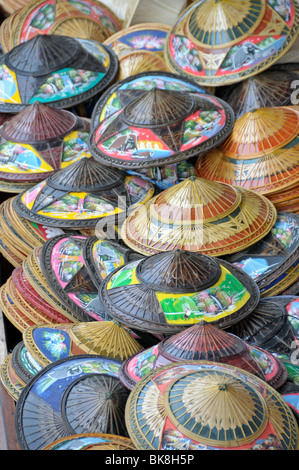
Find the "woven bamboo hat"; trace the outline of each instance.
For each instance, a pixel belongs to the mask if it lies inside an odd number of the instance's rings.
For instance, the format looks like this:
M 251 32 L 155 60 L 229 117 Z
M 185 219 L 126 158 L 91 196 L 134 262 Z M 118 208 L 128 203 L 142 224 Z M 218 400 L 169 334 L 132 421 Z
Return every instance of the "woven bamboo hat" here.
M 133 210 L 126 219 L 121 230 L 123 240 L 130 248 L 144 255 L 149 255 L 169 250 L 180 249 L 199 252 L 212 256 L 221 256 L 225 254 L 237 252 L 251 245 L 265 236 L 272 228 L 276 220 L 276 211 L 272 203 L 263 196 L 243 188 L 237 188 L 223 183 L 210 181 L 202 178 L 190 177 L 184 181 L 162 192 L 150 200 L 141 207 Z
M 116 15 L 112 12 L 110 8 L 97 0 L 82 0 L 79 2 L 66 2 L 62 0 L 31 0 L 17 9 L 13 14 L 13 22 L 8 18 L 8 24 L 4 25 L 4 29 L 9 28 L 9 37 L 5 39 L 5 31 L 1 34 L 2 38 L 1 42 L 4 52 L 7 52 L 14 47 L 27 41 L 39 34 L 61 35 L 83 39 L 90 39 L 103 43 L 107 38 L 121 29 L 122 23 Z
M 228 138 L 216 148 L 209 151 L 202 157 L 198 159 L 195 168 L 195 174 L 200 177 L 223 182 L 236 186 L 250 189 L 266 195 L 275 195 L 298 184 L 299 172 L 299 142 L 298 138 L 299 124 L 299 113 L 295 106 L 283 107 L 261 108 L 250 111 L 236 120 L 232 132 Z
M 105 164 L 131 169 L 138 169 L 164 165 L 181 161 L 203 152 L 223 141 L 231 131 L 234 119 L 234 115 L 230 106 L 226 103 L 192 82 L 171 73 L 162 72 L 145 72 L 127 78 L 110 87 L 99 99 L 94 109 L 92 117 L 92 132 L 90 136 L 90 150 L 94 157 Z
M 255 282 L 227 263 L 198 253 L 176 250 L 162 253 L 128 263 L 112 272 L 102 283 L 99 290 L 99 295 L 103 308 L 112 318 L 129 327 L 155 334 L 174 334 L 194 324 L 206 321 L 224 327 L 229 324 L 248 314 L 258 304 L 259 292 Z
M 232 366 L 205 361 L 187 361 L 165 366 L 151 372 L 141 379 L 131 392 L 126 405 L 126 421 L 129 435 L 138 450 L 177 450 L 184 446 L 184 450 L 243 449 L 298 449 L 298 430 L 296 418 L 278 391 L 256 376 Z
M 25 182 L 34 184 L 45 179 L 56 171 L 66 167 L 84 156 L 91 156 L 87 144 L 90 127 L 89 120 L 81 118 L 66 110 L 56 109 L 49 106 L 36 102 L 14 116 L 1 127 L 0 134 L 0 188 L 2 183 L 21 183 L 20 193 Z
M 292 1 L 282 4 L 266 0 L 251 1 L 247 0 L 242 2 L 226 0 L 200 0 L 191 4 L 182 14 L 169 32 L 165 46 L 165 57 L 170 67 L 174 72 L 193 78 L 203 85 L 210 86 L 220 86 L 238 82 L 249 77 L 257 74 L 268 68 L 277 61 L 294 43 L 298 34 L 298 20 L 299 16 L 298 1 Z
M 0 112 L 16 113 L 22 110 L 27 106 L 37 101 L 59 108 L 69 108 L 96 96 L 111 83 L 117 72 L 117 58 L 111 50 L 97 42 L 90 40 L 80 40 L 72 37 L 51 35 L 38 35 L 15 47 L 1 57 L 0 64 L 1 75 L 0 106 Z
M 180 362 L 185 360 L 189 361 L 194 360 L 207 360 L 218 363 L 229 364 L 249 372 L 266 381 L 276 389 L 282 385 L 287 379 L 287 373 L 286 369 L 281 362 L 270 354 L 260 350 L 256 351 L 256 348 L 251 348 L 249 344 L 232 334 L 218 328 L 212 324 L 203 322 L 197 325 L 193 325 L 183 332 L 170 336 L 154 346 L 143 351 L 137 353 L 132 357 L 125 360 L 121 366 L 119 374 L 122 382 L 127 388 L 132 389 L 141 378 L 151 371 L 167 364 Z M 267 366 L 265 367 L 265 356 Z
M 117 225 L 117 219 L 126 213 L 126 208 L 146 201 L 153 196 L 154 186 L 150 183 L 137 176 L 128 176 L 120 170 L 115 168 L 108 168 L 91 158 L 83 157 L 78 161 L 48 177 L 47 179 L 18 195 L 14 198 L 13 206 L 18 215 L 32 221 L 54 227 L 83 228 L 95 227 L 102 218 L 103 223 L 110 220 Z

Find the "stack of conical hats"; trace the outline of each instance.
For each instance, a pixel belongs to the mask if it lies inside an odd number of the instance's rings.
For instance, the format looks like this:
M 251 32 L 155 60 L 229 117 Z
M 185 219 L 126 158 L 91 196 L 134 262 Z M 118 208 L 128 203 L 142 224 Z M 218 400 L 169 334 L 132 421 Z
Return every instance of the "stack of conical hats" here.
M 141 378 L 152 370 L 165 365 L 186 360 L 207 360 L 219 363 L 229 364 L 245 370 L 268 382 L 272 386 L 276 389 L 283 385 L 287 379 L 287 371 L 281 361 L 277 359 L 269 353 L 258 348 L 254 348 L 236 336 L 218 328 L 213 325 L 204 322 L 193 326 L 182 332 L 172 336 L 152 347 L 137 353 L 128 359 L 124 361 L 120 369 L 120 380 L 131 390 Z M 268 368 L 264 366 L 265 356 L 267 358 Z
M 0 41 L 3 51 L 7 52 L 38 34 L 61 35 L 83 39 L 90 39 L 99 42 L 103 42 L 110 36 L 120 30 L 122 26 L 122 22 L 112 11 L 109 7 L 97 0 L 92 0 L 80 3 L 66 2 L 62 0 L 46 1 L 42 0 L 18 0 L 19 5 L 1 25 L 0 32 Z
M 43 324 L 50 324 L 69 323 L 78 321 L 109 320 L 110 316 L 105 313 L 98 299 L 98 289 L 100 284 L 110 272 L 130 260 L 130 251 L 113 243 L 93 237 L 89 237 L 81 235 L 64 235 L 55 236 L 49 240 L 44 242 L 44 251 L 42 246 L 34 248 L 28 256 L 24 258 L 20 267 L 16 267 L 5 283 L 1 287 L 1 308 L 3 313 L 16 328 L 22 333 L 28 326 Z M 90 251 L 93 247 L 93 262 L 90 261 Z M 90 244 L 90 238 L 95 242 Z
M 85 354 L 95 354 L 113 358 L 123 361 L 143 349 L 138 341 L 138 337 L 114 321 L 104 321 L 102 322 L 74 322 L 67 324 L 60 323 L 56 325 L 46 324 L 34 325 L 25 329 L 22 334 L 22 339 L 5 358 L 0 368 L 0 380 L 7 391 L 16 401 L 19 397 L 21 392 L 29 381 L 46 366 L 60 359 Z
M 277 215 L 276 210 L 272 203 L 262 195 L 244 188 L 237 188 L 220 182 L 216 182 L 201 178 L 192 177 L 162 192 L 132 212 L 125 221 L 121 231 L 124 242 L 132 249 L 145 255 L 149 255 L 169 250 L 180 249 L 198 252 L 211 256 L 220 256 L 238 251 L 253 244 L 265 236 L 271 229 L 275 223 Z
M 112 220 L 115 225 L 119 216 L 125 212 L 125 208 L 148 200 L 154 193 L 153 185 L 136 176 L 128 176 L 118 169 L 108 168 L 88 157 L 83 157 L 82 159 L 52 175 L 23 193 L 16 196 L 13 201 L 13 206 L 18 215 L 34 222 L 60 228 L 83 229 L 95 227 L 100 220 Z
M 254 1 L 246 0 L 241 3 L 236 0 L 230 1 L 220 0 L 206 0 L 191 3 L 170 30 L 165 46 L 165 56 L 168 64 L 172 71 L 194 79 L 202 85 L 215 87 L 237 83 L 251 76 L 257 75 L 279 60 L 291 47 L 297 39 L 299 10 L 297 2 L 291 2 L 282 8 L 278 4 L 264 0 Z
M 66 167 L 84 156 L 91 156 L 87 144 L 90 128 L 90 123 L 88 119 L 81 118 L 66 110 L 56 109 L 44 104 L 36 102 L 12 117 L 3 124 L 0 130 L 0 190 L 15 193 L 28 189 L 38 182 L 45 179 L 56 171 Z
M 299 143 L 298 139 L 299 121 L 299 115 L 296 105 L 286 107 L 260 108 L 247 112 L 236 120 L 232 133 L 220 146 L 206 153 L 203 157 L 198 159 L 195 170 L 196 175 L 214 181 L 221 181 L 238 187 L 251 189 L 268 197 L 275 205 L 278 211 L 298 212 L 299 206 L 297 206 L 299 178 Z

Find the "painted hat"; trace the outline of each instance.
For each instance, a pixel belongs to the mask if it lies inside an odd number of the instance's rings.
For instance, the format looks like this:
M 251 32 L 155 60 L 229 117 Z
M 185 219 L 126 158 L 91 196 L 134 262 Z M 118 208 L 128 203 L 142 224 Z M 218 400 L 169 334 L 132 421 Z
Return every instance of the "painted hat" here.
M 279 393 L 264 381 L 248 372 L 232 366 L 205 361 L 186 361 L 165 366 L 151 372 L 141 379 L 131 392 L 126 405 L 126 422 L 129 435 L 138 450 L 177 450 L 183 447 L 185 451 L 203 450 L 280 449 L 298 449 L 298 427 L 294 415 Z
M 140 23 L 123 29 L 106 39 L 103 44 L 108 46 L 117 54 L 119 61 L 119 72 L 116 80 L 122 80 L 130 76 L 144 72 L 155 71 L 169 71 L 169 68 L 164 59 L 164 45 L 170 26 L 158 23 Z
M 92 117 L 92 131 L 90 137 L 90 150 L 94 157 L 105 164 L 130 169 L 167 165 L 174 162 L 178 162 L 199 154 L 216 145 L 226 138 L 232 130 L 234 115 L 230 106 L 190 81 L 171 73 L 162 72 L 145 72 L 127 78 L 110 87 L 99 99 L 94 109 Z
M 72 311 L 64 306 L 50 288 L 47 283 L 40 269 L 40 246 L 24 259 L 21 267 L 13 269 L 12 273 L 1 287 L 0 292 L 0 304 L 3 313 L 10 322 L 22 333 L 29 327 L 38 324 L 58 325 L 64 323 L 71 323 L 77 320 L 76 314 Z
M 299 405 L 299 384 L 295 383 L 290 380 L 288 380 L 279 390 L 283 398 L 290 407 L 295 416 L 298 424 L 299 422 L 299 411 L 298 413 Z
M 125 437 L 116 435 L 99 433 L 82 433 L 69 436 L 65 436 L 55 441 L 40 450 L 86 450 L 121 451 L 129 451 L 136 450 L 135 447 L 130 439 Z
M 266 381 L 276 389 L 286 381 L 287 373 L 285 368 L 282 363 L 268 353 L 261 354 L 259 350 L 256 354 L 255 349 L 238 337 L 232 334 L 218 328 L 212 324 L 201 322 L 203 323 L 191 326 L 184 331 L 171 336 L 152 347 L 134 354 L 133 356 L 125 360 L 120 368 L 119 375 L 122 382 L 128 389 L 133 389 L 138 381 L 151 371 L 167 364 L 175 363 L 183 361 L 200 360 L 206 360 L 218 363 L 229 364 L 249 372 Z
M 280 68 L 275 65 L 267 70 L 238 83 L 225 87 L 219 88 L 219 95 L 224 101 L 228 102 L 234 111 L 235 115 L 235 119 L 239 119 L 243 115 L 250 111 L 262 108 L 277 107 L 291 105 L 292 93 L 294 92 L 293 83 L 297 75 L 287 68 Z
M 47 35 L 38 35 L 15 47 L 0 58 L 0 112 L 9 113 L 17 113 L 36 101 L 60 108 L 68 108 L 75 106 L 96 96 L 112 82 L 117 72 L 117 58 L 111 50 L 100 43 L 90 40 L 77 39 L 65 36 Z
M 163 58 L 164 56 L 164 48 L 167 35 L 170 29 L 170 26 L 162 23 L 154 23 L 141 23 L 132 25 L 128 28 L 124 28 L 110 36 L 102 43 L 108 46 L 115 52 L 119 59 L 124 55 L 130 52 L 138 51 L 153 52 Z
M 18 215 L 13 208 L 13 197 L 12 197 L 5 200 L 0 206 L 0 232 L 1 236 L 0 245 L 0 253 L 16 268 L 21 267 L 23 260 L 31 253 L 33 249 L 41 245 L 54 236 L 65 233 L 61 228 L 49 227 L 45 225 L 32 222 L 19 216 Z
M 94 227 L 102 219 L 103 223 L 112 221 L 113 225 L 118 224 L 118 218 L 125 216 L 127 208 L 146 201 L 154 194 L 154 186 L 150 183 L 137 176 L 127 176 L 117 168 L 108 168 L 91 158 L 84 157 L 69 166 L 57 172 L 28 190 L 16 196 L 13 202 L 13 206 L 18 215 L 32 221 L 53 227 L 77 229 Z
M 83 257 L 85 261 L 85 266 L 87 271 L 95 286 L 99 287 L 108 274 L 109 274 L 118 267 L 132 260 L 143 257 L 137 253 L 136 253 L 114 241 L 98 238 L 98 236 L 90 236 L 85 239 L 83 246 Z
M 39 258 L 41 269 L 48 286 L 63 304 L 66 309 L 70 310 L 79 321 L 106 320 L 110 318 L 105 313 L 98 298 L 97 288 L 94 284 L 88 273 L 83 255 L 83 247 L 86 237 L 82 235 L 62 235 L 53 238 L 44 244 L 41 249 Z
M 88 120 L 81 118 L 66 110 L 56 109 L 50 106 L 35 102 L 6 122 L 0 129 L 0 189 L 2 181 L 16 184 L 21 183 L 20 192 L 23 192 L 22 183 L 30 183 L 34 184 L 45 179 L 59 169 L 66 167 L 84 156 L 91 157 L 87 143 L 90 127 Z
M 298 331 L 299 311 L 299 301 L 298 296 L 285 296 L 279 295 L 261 300 L 257 308 L 245 319 L 239 323 L 230 327 L 230 331 L 242 338 L 252 345 L 260 347 L 274 355 L 283 363 L 287 371 L 288 379 L 298 383 L 299 377 L 298 357 L 299 337 Z
M 143 349 L 136 338 L 125 328 L 113 321 L 102 321 L 82 322 L 80 321 L 69 324 L 69 329 L 65 323 L 54 327 L 50 325 L 36 325 L 25 330 L 22 334 L 24 345 L 35 360 L 44 367 L 51 363 L 64 358 L 81 354 L 95 354 L 113 358 L 123 361 Z
M 237 188 L 223 183 L 210 181 L 202 178 L 191 177 L 165 190 L 129 214 L 121 228 L 122 237 L 127 246 L 144 255 L 150 255 L 168 250 L 181 249 L 199 252 L 211 256 L 222 256 L 229 253 L 234 253 L 253 244 L 265 236 L 272 228 L 276 220 L 276 211 L 272 203 L 262 195 L 243 188 Z
M 197 253 L 176 250 L 162 253 L 128 263 L 118 268 L 106 277 L 99 289 L 99 297 L 105 310 L 112 318 L 129 327 L 157 334 L 174 334 L 192 325 L 205 321 L 224 327 L 237 321 L 255 308 L 259 299 L 259 291 L 255 283 L 241 271 L 225 262 Z
M 169 32 L 165 45 L 165 57 L 171 69 L 175 72 L 197 80 L 201 85 L 212 86 L 220 86 L 235 83 L 264 71 L 280 59 L 290 48 L 297 38 L 298 34 L 299 13 L 298 2 L 294 0 L 282 4 L 268 0 L 247 0 L 243 2 L 223 0 L 199 0 L 191 4 L 181 15 Z
M 39 34 L 60 35 L 85 39 L 91 39 L 100 42 L 105 41 L 108 37 L 121 29 L 122 23 L 118 17 L 114 14 L 110 8 L 97 0 L 80 0 L 80 2 L 73 2 L 69 0 L 34 0 L 23 5 L 14 12 L 14 20 L 7 25 L 4 25 L 4 29 L 9 28 L 9 38 L 4 37 L 7 32 L 3 31 L 2 36 L 1 45 L 5 53 L 14 47 L 27 41 Z
M 96 355 L 80 355 L 69 357 L 55 362 L 42 369 L 26 386 L 22 392 L 16 406 L 15 416 L 17 425 L 16 429 L 18 442 L 22 450 L 39 450 L 55 440 L 67 435 L 85 432 L 101 432 L 127 436 L 124 421 L 124 409 L 128 394 L 127 390 L 123 387 L 118 378 L 118 372 L 121 362 L 114 359 Z M 91 421 L 88 417 L 88 408 L 93 411 L 95 418 Z M 82 393 L 84 389 L 89 394 L 88 402 Z
M 226 260 L 244 271 L 256 282 L 259 287 L 262 297 L 268 297 L 280 294 L 298 278 L 299 266 L 299 216 L 295 214 L 279 212 L 277 215 L 277 219 L 271 231 L 261 240 L 246 249 L 225 257 Z
M 285 107 L 261 108 L 247 112 L 235 121 L 232 133 L 225 141 L 216 148 L 209 151 L 197 160 L 195 171 L 197 176 L 215 181 L 219 181 L 236 186 L 250 189 L 266 195 L 276 194 L 283 190 L 291 188 L 298 183 L 299 175 L 299 141 L 298 137 L 299 125 L 299 113 L 295 106 Z

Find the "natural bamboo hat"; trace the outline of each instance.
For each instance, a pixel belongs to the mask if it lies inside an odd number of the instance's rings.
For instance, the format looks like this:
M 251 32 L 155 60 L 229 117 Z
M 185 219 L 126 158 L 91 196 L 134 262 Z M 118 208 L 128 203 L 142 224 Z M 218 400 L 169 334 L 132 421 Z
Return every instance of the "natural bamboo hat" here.
M 265 195 L 275 195 L 298 184 L 299 174 L 299 142 L 298 138 L 299 128 L 299 113 L 295 106 L 283 107 L 261 108 L 250 111 L 240 117 L 235 122 L 232 132 L 228 138 L 216 148 L 209 151 L 202 157 L 198 159 L 195 168 L 195 174 L 200 177 L 222 182 L 236 186 L 250 189 Z
M 54 227 L 83 228 L 95 227 L 102 218 L 103 223 L 112 220 L 113 225 L 117 225 L 118 218 L 126 213 L 126 208 L 142 203 L 151 198 L 154 192 L 154 186 L 150 183 L 137 176 L 128 176 L 118 169 L 114 168 L 108 168 L 91 158 L 83 156 L 80 160 L 52 175 L 42 182 L 34 186 L 29 190 L 17 195 L 13 202 L 13 206 L 17 214 L 31 221 Z
M 252 1 L 248 0 L 242 2 L 227 0 L 201 0 L 192 3 L 181 15 L 169 32 L 165 46 L 165 57 L 171 69 L 175 72 L 196 80 L 202 85 L 211 86 L 220 86 L 235 83 L 261 72 L 273 65 L 292 46 L 298 35 L 298 27 L 299 13 L 298 2 L 293 0 L 282 5 L 265 0 Z
M 258 377 L 232 366 L 205 361 L 186 361 L 165 366 L 151 372 L 141 379 L 131 392 L 126 405 L 126 422 L 129 435 L 138 450 L 178 450 L 184 444 L 184 450 L 259 449 L 298 449 L 298 426 L 294 415 L 279 393 Z
M 276 211 L 272 203 L 263 196 L 243 188 L 237 188 L 223 183 L 210 181 L 202 178 L 190 177 L 184 181 L 162 192 L 140 207 L 133 210 L 126 219 L 121 230 L 122 238 L 130 248 L 144 255 L 149 255 L 169 250 L 180 249 L 198 252 L 211 256 L 221 256 L 225 254 L 237 252 L 250 246 L 265 236 L 272 228 L 276 220 Z

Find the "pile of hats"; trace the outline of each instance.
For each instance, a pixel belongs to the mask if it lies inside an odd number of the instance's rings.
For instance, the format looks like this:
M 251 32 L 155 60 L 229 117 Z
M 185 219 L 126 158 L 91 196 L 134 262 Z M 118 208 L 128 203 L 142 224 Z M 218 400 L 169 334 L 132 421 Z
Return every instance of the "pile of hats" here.
M 82 2 L 73 2 L 61 0 L 37 0 L 26 2 L 22 7 L 17 9 L 2 22 L 0 29 L 0 42 L 2 49 L 5 53 L 9 51 L 18 45 L 27 41 L 37 35 L 44 34 L 67 36 L 83 39 L 90 39 L 102 43 L 110 36 L 118 31 L 122 28 L 122 22 L 113 12 L 110 8 L 97 0 L 90 0 Z
M 195 175 L 215 181 L 221 181 L 239 187 L 251 189 L 269 198 L 275 205 L 278 210 L 299 213 L 298 199 L 299 177 L 299 148 L 298 133 L 299 115 L 297 106 L 276 106 L 274 107 L 260 107 L 247 112 L 236 119 L 232 133 L 221 145 L 213 149 L 197 160 L 195 171 Z
M 0 384 L 15 403 L 15 430 L 20 450 L 164 450 L 255 449 L 299 450 L 299 368 L 297 362 L 299 322 L 299 195 L 299 107 L 292 95 L 299 71 L 297 64 L 283 64 L 284 56 L 296 46 L 299 30 L 299 0 L 280 2 L 273 0 L 203 0 L 192 2 L 172 26 L 148 20 L 123 28 L 124 13 L 119 15 L 97 0 L 31 0 L 1 22 L 0 39 L 4 54 L 0 57 L 0 203 L 0 252 L 14 268 L 0 287 L 0 309 L 21 337 L 0 364 Z
M 297 419 L 280 390 L 288 384 L 288 370 L 283 360 L 261 347 L 252 336 L 248 342 L 227 329 L 237 328 L 243 323 L 257 325 L 254 318 L 259 316 L 262 307 L 257 286 L 246 274 L 228 263 L 197 253 L 178 250 L 127 262 L 106 276 L 100 284 L 99 295 L 105 309 L 111 316 L 110 320 L 51 325 L 45 324 L 30 326 L 23 331 L 22 340 L 6 358 L 1 367 L 1 383 L 16 401 L 17 436 L 22 449 L 39 450 L 58 447 L 83 434 L 87 440 L 89 433 L 114 435 L 131 440 L 136 449 L 177 449 L 184 443 L 187 449 L 254 449 L 258 448 L 297 449 Z M 262 319 L 266 332 L 257 327 L 256 336 L 276 336 L 279 322 L 275 321 L 276 334 L 270 322 Z M 151 344 L 146 347 L 142 340 L 142 331 L 152 332 Z M 239 438 L 240 416 L 246 433 L 243 440 Z M 180 405 L 187 410 L 178 416 L 173 400 Z M 161 415 L 156 428 L 157 413 L 162 404 L 167 413 Z M 257 430 L 248 429 L 247 422 L 256 422 Z M 208 407 L 209 418 L 203 410 L 204 402 Z M 131 310 L 127 309 L 123 299 L 131 303 Z M 159 340 L 155 333 L 168 334 Z M 191 418 L 192 428 L 186 420 L 187 415 Z M 212 431 L 215 427 L 219 429 L 214 438 Z M 137 331 L 131 332 L 132 321 Z

